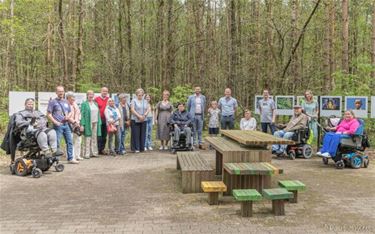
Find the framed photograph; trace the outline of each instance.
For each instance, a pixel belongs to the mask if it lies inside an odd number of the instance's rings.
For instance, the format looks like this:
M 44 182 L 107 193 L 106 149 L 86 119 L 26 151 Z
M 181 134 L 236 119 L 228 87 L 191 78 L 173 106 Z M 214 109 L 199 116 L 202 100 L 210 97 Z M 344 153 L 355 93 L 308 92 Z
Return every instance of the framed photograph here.
M 263 96 L 261 95 L 255 95 L 254 102 L 254 113 L 256 114 L 260 114 L 259 109 L 259 100 L 263 99 Z M 270 96 L 270 99 L 273 99 L 273 96 Z
M 82 103 L 86 101 L 87 97 L 87 94 L 85 93 L 75 93 L 75 100 L 78 106 L 80 107 Z
M 295 104 L 302 105 L 305 103 L 305 97 L 303 96 L 297 96 L 297 103 Z M 313 96 L 313 100 L 317 102 L 318 102 L 318 96 Z
M 371 99 L 371 118 L 375 118 L 375 96 L 372 96 Z
M 333 116 L 341 117 L 342 115 L 342 97 L 340 96 L 321 96 L 320 110 L 321 116 L 328 117 L 335 115 Z
M 54 92 L 38 92 L 38 110 L 42 112 L 43 114 L 47 114 L 48 102 L 52 99 L 57 97 L 56 93 Z
M 353 110 L 354 113 L 356 117 L 363 118 L 367 118 L 368 116 L 368 97 L 364 96 L 346 96 L 345 99 L 345 110 Z
M 276 109 L 277 115 L 293 115 L 293 109 L 295 98 L 294 96 L 276 96 Z
M 9 116 L 10 116 L 17 112 L 25 109 L 25 100 L 28 98 L 33 98 L 35 101 L 35 92 L 24 92 L 10 91 L 9 94 L 9 108 L 8 112 Z
M 118 94 L 117 93 L 113 93 L 111 96 L 111 97 L 114 101 L 116 106 L 118 107 L 119 105 L 119 101 L 120 101 L 118 97 Z M 130 94 L 126 93 L 125 93 L 127 102 L 129 105 L 131 101 L 130 97 Z

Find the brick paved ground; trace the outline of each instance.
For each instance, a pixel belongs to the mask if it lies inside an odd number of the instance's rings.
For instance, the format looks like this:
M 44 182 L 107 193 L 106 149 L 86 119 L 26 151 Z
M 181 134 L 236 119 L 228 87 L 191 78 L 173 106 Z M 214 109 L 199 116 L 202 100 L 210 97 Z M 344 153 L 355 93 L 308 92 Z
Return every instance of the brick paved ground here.
M 66 165 L 66 169 L 62 174 L 52 170 L 39 179 L 28 177 L 19 177 L 10 175 L 8 169 L 3 166 L 0 171 L 0 233 L 170 233 L 318 233 L 342 233 L 375 233 L 375 168 L 372 164 L 368 169 L 355 170 L 351 169 L 337 170 L 332 165 L 328 166 L 323 165 L 320 159 L 305 160 L 301 159 L 293 161 L 285 160 L 273 160 L 274 164 L 284 168 L 285 174 L 272 179 L 275 186 L 278 179 L 299 179 L 307 184 L 308 190 L 299 196 L 299 204 L 286 204 L 286 217 L 274 217 L 271 213 L 271 203 L 266 201 L 254 204 L 254 218 L 240 218 L 239 213 L 239 205 L 229 197 L 222 198 L 220 206 L 208 206 L 206 194 L 181 194 L 180 175 L 175 169 L 176 155 L 156 152 L 136 155 L 132 154 L 122 157 L 105 157 L 86 160 L 79 165 Z M 201 151 L 214 166 L 214 151 Z

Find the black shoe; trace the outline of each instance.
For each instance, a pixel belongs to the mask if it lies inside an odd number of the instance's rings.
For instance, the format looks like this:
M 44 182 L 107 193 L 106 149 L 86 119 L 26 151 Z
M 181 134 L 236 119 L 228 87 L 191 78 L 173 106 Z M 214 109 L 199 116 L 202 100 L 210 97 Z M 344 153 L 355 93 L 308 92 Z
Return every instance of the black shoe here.
M 59 149 L 57 149 L 53 154 L 52 152 L 52 156 L 57 157 L 63 156 L 63 151 L 62 151 Z

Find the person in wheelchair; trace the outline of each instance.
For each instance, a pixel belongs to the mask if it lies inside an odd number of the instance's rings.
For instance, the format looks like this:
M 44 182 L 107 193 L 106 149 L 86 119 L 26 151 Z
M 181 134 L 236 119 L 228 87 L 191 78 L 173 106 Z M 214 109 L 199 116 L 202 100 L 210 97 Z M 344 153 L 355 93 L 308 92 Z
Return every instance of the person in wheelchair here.
M 174 129 L 174 135 L 173 144 L 177 143 L 179 142 L 181 133 L 184 133 L 186 137 L 186 144 L 187 146 L 191 146 L 192 142 L 191 141 L 191 137 L 192 131 L 190 126 L 191 126 L 193 118 L 189 112 L 185 110 L 185 104 L 183 103 L 178 103 L 178 110 L 174 111 L 171 116 L 169 122 L 173 127 Z
M 359 120 L 355 118 L 354 112 L 351 110 L 347 110 L 344 114 L 344 118 L 337 126 L 333 127 L 329 127 L 325 130 L 331 131 L 325 134 L 323 140 L 323 145 L 321 149 L 317 154 L 317 155 L 328 158 L 337 156 L 336 155 L 336 153 L 338 149 L 338 147 L 342 138 L 355 134 L 360 125 L 360 124 Z
M 47 119 L 45 115 L 41 112 L 34 109 L 34 99 L 28 98 L 25 102 L 25 109 L 17 113 L 15 117 L 15 124 L 16 132 L 18 131 L 20 133 L 21 145 L 24 148 L 28 148 L 34 146 L 39 147 L 43 155 L 48 156 L 57 156 L 63 153 L 57 150 L 57 144 L 56 133 L 54 129 L 47 128 Z
M 288 139 L 292 139 L 294 135 L 295 135 L 297 130 L 303 129 L 307 126 L 308 120 L 308 116 L 303 113 L 302 111 L 302 107 L 300 105 L 296 105 L 292 108 L 294 109 L 294 114 L 293 116 L 287 125 L 282 125 L 278 126 L 279 130 L 274 133 L 274 136 L 281 138 Z M 276 154 L 277 156 L 281 156 L 286 154 L 287 145 L 272 145 L 272 154 Z

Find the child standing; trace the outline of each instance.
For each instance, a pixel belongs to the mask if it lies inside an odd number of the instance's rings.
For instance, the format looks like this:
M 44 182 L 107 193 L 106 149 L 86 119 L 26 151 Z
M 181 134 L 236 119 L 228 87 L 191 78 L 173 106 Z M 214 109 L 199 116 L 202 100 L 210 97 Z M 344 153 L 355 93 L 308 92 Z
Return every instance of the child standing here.
M 217 135 L 219 132 L 219 122 L 220 124 L 219 118 L 220 108 L 219 110 L 218 105 L 216 101 L 212 101 L 211 103 L 211 107 L 208 109 L 209 121 L 209 132 L 210 136 L 217 136 Z
M 246 109 L 244 113 L 244 118 L 241 119 L 240 124 L 240 129 L 243 130 L 256 130 L 257 123 L 255 118 L 252 117 L 250 110 Z

